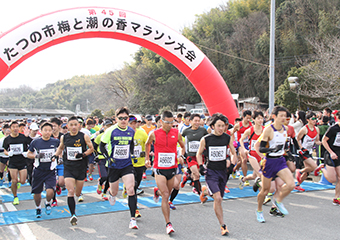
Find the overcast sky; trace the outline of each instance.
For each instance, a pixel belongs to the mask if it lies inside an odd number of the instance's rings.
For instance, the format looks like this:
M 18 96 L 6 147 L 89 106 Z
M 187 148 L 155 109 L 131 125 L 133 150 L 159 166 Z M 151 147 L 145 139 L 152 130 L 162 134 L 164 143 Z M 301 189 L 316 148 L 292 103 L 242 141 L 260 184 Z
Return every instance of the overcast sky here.
M 0 83 L 0 89 L 9 88 L 14 88 L 24 84 L 36 89 L 42 88 L 48 83 L 52 83 L 57 81 L 71 78 L 76 75 L 84 75 L 101 74 L 122 68 L 125 62 L 132 62 L 132 56 L 140 47 L 140 46 L 127 42 L 111 39 L 81 39 L 63 43 L 49 48 L 38 53 L 26 60 L 9 73 Z M 1 14 L 0 15 L 0 32 L 5 32 L 24 22 L 43 14 L 63 9 L 86 6 L 94 6 L 118 8 L 138 13 L 152 18 L 178 31 L 193 24 L 195 20 L 195 16 L 207 12 L 211 9 L 225 3 L 228 0 L 174 0 L 170 1 L 158 0 L 126 0 L 122 1 L 110 0 L 76 0 L 60 0 L 56 1 L 36 0 L 17 0 L 13 1 L 7 0 L 0 3 Z

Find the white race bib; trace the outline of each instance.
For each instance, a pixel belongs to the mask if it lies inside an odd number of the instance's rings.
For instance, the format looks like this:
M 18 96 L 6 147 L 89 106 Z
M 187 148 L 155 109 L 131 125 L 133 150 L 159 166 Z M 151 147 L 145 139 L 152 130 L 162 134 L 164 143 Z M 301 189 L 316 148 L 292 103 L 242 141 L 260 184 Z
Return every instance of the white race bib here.
M 218 147 L 209 147 L 209 160 L 212 161 L 221 161 L 226 159 L 226 148 L 227 150 L 226 146 L 220 146 Z
M 256 144 L 257 140 L 251 140 L 251 146 L 250 150 L 256 151 L 255 150 L 255 142 Z
M 175 153 L 158 153 L 158 166 L 161 167 L 171 167 L 175 165 Z
M 333 145 L 339 147 L 340 147 L 340 132 L 338 132 L 335 138 Z
M 142 146 L 140 145 L 136 146 L 134 148 L 134 155 L 138 158 L 139 158 L 142 151 Z
M 10 144 L 10 150 L 13 151 L 13 155 L 19 155 L 23 153 L 24 151 L 24 149 L 23 144 Z
M 198 141 L 192 141 L 190 142 L 189 143 L 189 152 L 197 152 L 199 148 L 200 142 Z
M 68 147 L 66 148 L 67 152 L 67 159 L 70 160 L 80 160 L 83 158 L 77 158 L 75 157 L 77 153 L 82 153 L 82 148 L 80 147 Z
M 43 153 L 43 157 L 41 159 L 40 157 L 40 162 L 51 162 L 51 159 L 55 152 L 55 150 L 53 149 L 42 149 L 41 148 L 40 153 Z
M 127 159 L 129 157 L 129 153 L 130 145 L 115 145 L 114 150 L 114 156 L 113 154 L 114 159 Z

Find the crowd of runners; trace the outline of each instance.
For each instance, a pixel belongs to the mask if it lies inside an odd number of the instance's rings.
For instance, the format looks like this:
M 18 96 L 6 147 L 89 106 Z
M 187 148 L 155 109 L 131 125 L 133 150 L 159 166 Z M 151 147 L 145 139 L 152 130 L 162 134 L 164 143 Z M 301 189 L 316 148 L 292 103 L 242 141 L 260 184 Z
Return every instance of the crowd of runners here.
M 100 177 L 97 184 L 97 193 L 112 205 L 116 202 L 120 181 L 124 183 L 122 194 L 128 201 L 130 216 L 129 228 L 138 229 L 137 220 L 142 215 L 137 207 L 137 196 L 144 191 L 139 188 L 142 179 L 146 178 L 145 169 L 151 169 L 157 185 L 154 189 L 154 201 L 158 202 L 161 196 L 161 207 L 165 222 L 167 235 L 175 232 L 170 219 L 170 211 L 177 209 L 173 202 L 181 189 L 188 183 L 198 195 L 202 204 L 206 202 L 209 196 L 214 199 L 213 207 L 220 226 L 221 235 L 229 234 L 223 215 L 222 203 L 224 194 L 230 192 L 227 186 L 228 178 L 238 178 L 241 191 L 253 179 L 253 191 L 258 192 L 257 199 L 256 220 L 261 223 L 265 222 L 262 206 L 271 202 L 270 215 L 281 217 L 288 215 L 288 211 L 283 204 L 283 200 L 293 190 L 304 191 L 300 184 L 311 175 L 317 176 L 321 173 L 331 183 L 336 183 L 333 205 L 340 205 L 340 114 L 327 108 L 322 112 L 309 112 L 299 111 L 293 114 L 283 107 L 277 105 L 269 116 L 260 111 L 244 110 L 240 118 L 235 119 L 231 125 L 227 117 L 219 113 L 208 116 L 187 113 L 174 115 L 169 111 L 165 111 L 159 116 L 133 116 L 126 107 L 117 109 L 114 117 L 102 119 L 95 117 L 82 118 L 75 116 L 68 118 L 52 118 L 48 120 L 21 119 L 1 122 L 0 143 L 0 186 L 4 183 L 6 176 L 13 194 L 13 205 L 19 205 L 17 191 L 21 184 L 28 182 L 31 186 L 31 192 L 34 196 L 37 218 L 42 218 L 41 193 L 46 190 L 45 213 L 50 215 L 53 207 L 58 205 L 57 198 L 61 191 L 67 189 L 67 203 L 71 215 L 70 224 L 77 225 L 76 202 L 84 201 L 82 190 L 85 181 L 93 181 L 93 169 L 96 164 Z M 205 176 L 205 186 L 200 183 L 200 176 Z M 249 163 L 253 172 L 247 176 Z

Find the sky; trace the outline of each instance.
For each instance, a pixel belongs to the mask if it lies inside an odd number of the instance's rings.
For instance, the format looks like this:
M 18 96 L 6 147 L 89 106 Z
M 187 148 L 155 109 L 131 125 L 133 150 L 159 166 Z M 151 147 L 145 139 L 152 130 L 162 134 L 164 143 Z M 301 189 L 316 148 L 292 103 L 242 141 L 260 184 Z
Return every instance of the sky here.
M 0 83 L 0 89 L 11 88 L 15 88 L 21 85 L 27 85 L 37 90 L 43 88 L 46 84 L 55 82 L 61 80 L 69 79 L 77 75 L 90 75 L 101 74 L 120 69 L 124 66 L 124 62 L 131 63 L 133 54 L 141 47 L 128 42 L 111 39 L 79 39 L 81 40 L 70 41 L 59 44 L 41 51 L 24 61 L 7 75 Z M 177 31 L 181 31 L 185 27 L 190 27 L 194 22 L 197 15 L 207 12 L 211 9 L 226 3 L 227 0 L 174 0 L 170 1 L 158 0 L 126 0 L 122 1 L 110 0 L 60 0 L 56 1 L 36 0 L 17 0 L 13 1 L 1 1 L 0 6 L 1 11 L 0 18 L 0 33 L 7 31 L 26 21 L 44 14 L 59 10 L 77 7 L 90 6 L 109 7 L 118 8 L 129 11 L 135 12 L 154 19 Z

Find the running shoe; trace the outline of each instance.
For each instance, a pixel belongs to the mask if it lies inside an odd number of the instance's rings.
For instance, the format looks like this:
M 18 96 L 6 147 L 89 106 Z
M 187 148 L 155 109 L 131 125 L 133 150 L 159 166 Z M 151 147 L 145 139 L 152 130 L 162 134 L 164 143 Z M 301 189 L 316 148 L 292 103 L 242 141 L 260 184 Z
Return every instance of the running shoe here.
M 62 191 L 60 186 L 58 184 L 56 187 L 56 191 L 57 195 L 60 195 Z
M 154 195 L 153 200 L 156 202 L 154 203 L 158 203 L 159 199 L 159 195 L 157 195 L 158 188 L 156 186 L 154 189 Z
M 299 192 L 303 192 L 306 190 L 304 189 L 299 185 L 298 185 L 293 189 L 299 191 Z
M 171 223 L 169 222 L 166 226 L 166 230 L 167 234 L 171 234 L 172 233 L 176 231 L 174 230 Z
M 270 210 L 269 215 L 279 217 L 284 217 L 284 214 L 281 213 L 277 208 L 278 207 L 272 207 Z
M 77 217 L 78 216 L 74 215 L 70 218 L 70 222 L 72 226 L 78 225 L 77 224 Z
M 81 194 L 78 198 L 78 202 L 83 202 L 84 201 L 83 194 Z
M 230 234 L 229 233 L 229 232 L 226 225 L 224 223 L 221 227 L 221 234 L 222 236 Z
M 263 211 L 258 212 L 260 211 L 256 211 L 257 219 L 258 222 L 262 223 L 266 222 L 265 221 L 263 214 Z
M 263 203 L 263 205 L 265 205 L 271 201 L 271 198 L 267 195 L 265 198 L 265 199 Z
M 239 170 L 236 170 L 236 177 L 239 178 L 240 176 L 241 175 Z
M 144 172 L 143 171 L 142 179 L 147 179 L 146 173 Z
M 3 184 L 3 178 L 0 178 L 0 186 L 4 185 Z
M 333 201 L 333 205 L 335 205 L 340 206 L 340 198 L 334 198 Z
M 19 205 L 19 198 L 18 197 L 14 197 L 13 204 L 14 205 Z
M 87 175 L 84 180 L 85 182 L 89 182 L 88 181 Z
M 116 201 L 116 197 L 111 195 L 110 193 L 109 195 L 109 201 L 110 205 L 114 206 Z
M 244 186 L 243 178 L 245 177 L 241 176 L 239 178 L 239 183 L 240 181 L 239 185 L 239 189 L 242 190 L 243 190 Z
M 42 209 L 38 208 L 36 210 L 36 218 L 41 218 L 42 214 L 41 216 L 41 210 Z
M 132 229 L 138 229 L 138 227 L 136 223 L 136 220 L 135 219 L 131 219 L 129 224 L 129 228 Z
M 103 193 L 102 195 L 102 199 L 106 201 L 109 199 L 106 194 Z
M 175 210 L 176 210 L 176 208 L 174 204 L 170 201 L 169 200 L 169 205 L 170 209 Z
M 17 190 L 19 190 L 21 186 L 21 183 L 19 181 L 17 184 Z
M 204 193 L 207 188 L 206 186 L 203 186 L 202 189 L 200 196 L 200 200 L 202 204 L 206 202 L 208 199 L 205 195 Z
M 244 186 L 249 186 L 250 184 L 248 180 L 247 179 L 244 183 Z
M 55 207 L 57 206 L 57 199 L 55 199 L 54 201 L 53 199 L 52 205 L 50 206 Z
M 138 195 L 140 195 L 144 193 L 144 190 L 140 188 L 137 188 L 136 193 Z
M 123 188 L 122 195 L 123 198 L 127 198 L 127 191 L 125 185 L 126 184 L 123 184 Z
M 198 194 L 199 194 L 196 188 L 194 186 L 192 189 L 193 193 Z
M 226 184 L 224 192 L 226 193 L 230 193 L 230 191 L 227 185 Z
M 50 215 L 52 210 L 52 208 L 50 204 L 45 204 L 45 211 L 47 215 Z
M 98 194 L 100 195 L 102 192 L 102 184 L 101 186 L 98 180 L 97 191 L 96 189 L 97 193 Z
M 140 218 L 141 216 L 141 214 L 139 210 L 137 209 L 136 208 L 135 214 L 135 218 Z
M 231 175 L 234 180 L 236 177 L 236 173 L 234 172 L 233 171 Z
M 301 183 L 301 175 L 302 175 L 299 169 L 298 170 L 297 168 L 296 173 L 295 175 L 298 182 L 299 183 Z
M 185 184 L 187 181 L 188 180 L 187 177 L 186 173 L 185 173 L 182 180 L 181 184 L 181 188 L 184 188 L 185 186 Z
M 319 176 L 320 173 L 322 173 L 321 169 L 324 168 L 324 164 L 320 164 L 314 171 L 314 176 Z
M 89 181 L 93 181 L 93 177 L 91 173 L 89 176 Z
M 258 190 L 261 186 L 260 185 L 261 179 L 258 177 L 256 177 L 253 187 L 253 191 L 255 192 L 259 191 Z
M 282 202 L 280 203 L 276 201 L 278 200 L 275 200 L 274 203 L 280 212 L 285 215 L 288 215 L 289 213 L 285 207 L 284 206 Z

